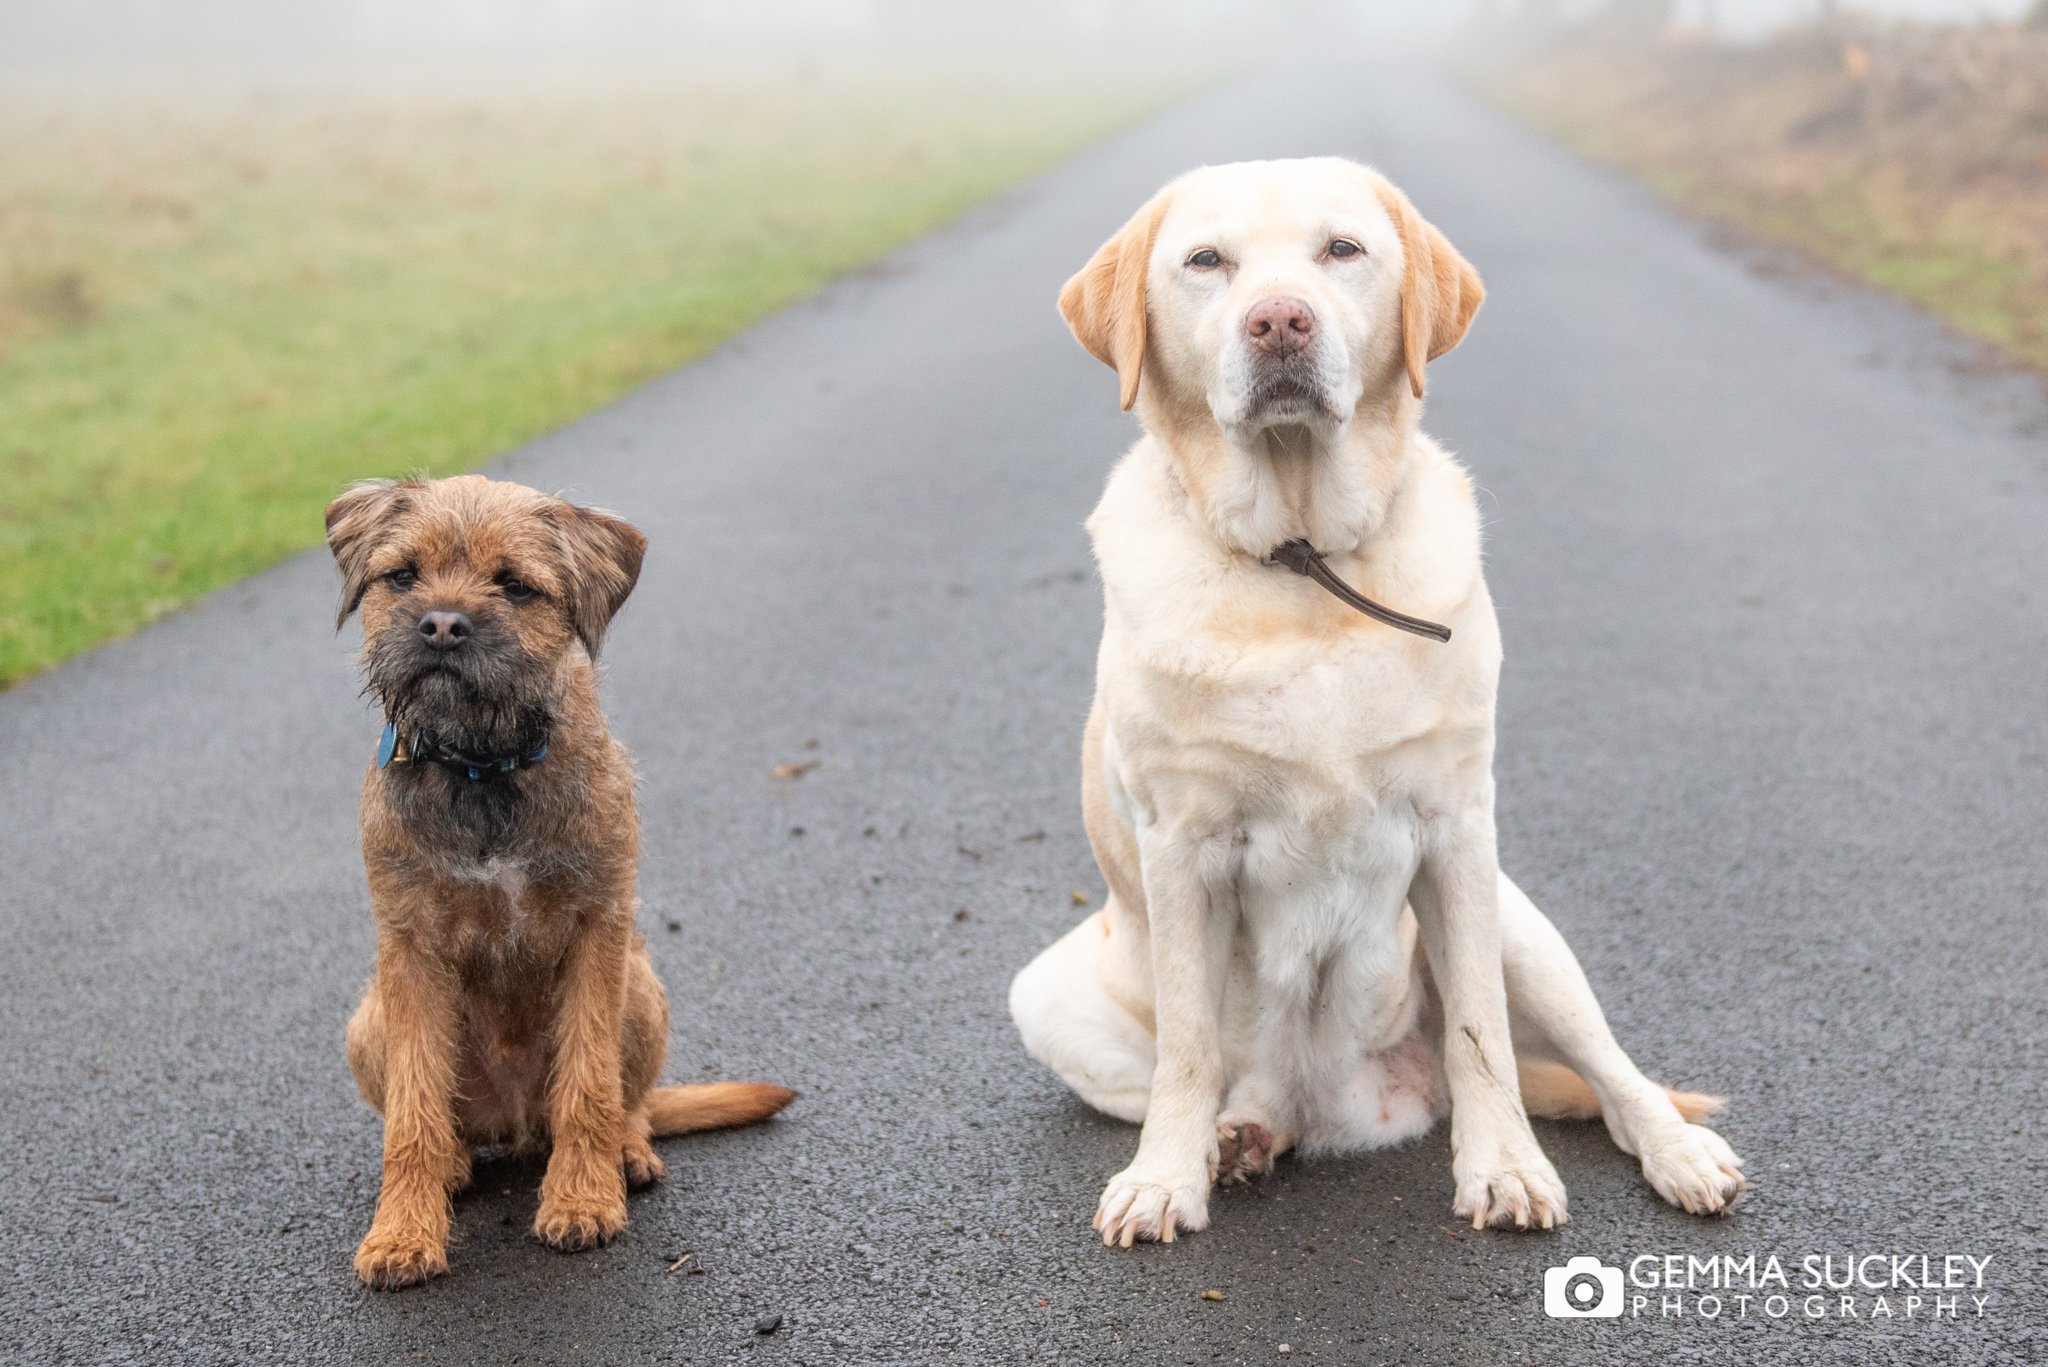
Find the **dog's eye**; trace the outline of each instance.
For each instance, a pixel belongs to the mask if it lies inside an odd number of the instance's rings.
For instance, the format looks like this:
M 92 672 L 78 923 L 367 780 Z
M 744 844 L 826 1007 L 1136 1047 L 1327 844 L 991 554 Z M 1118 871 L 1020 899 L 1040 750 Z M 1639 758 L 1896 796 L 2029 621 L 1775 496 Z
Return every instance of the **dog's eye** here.
M 1197 251 L 1190 255 L 1186 263 L 1191 269 L 1206 270 L 1214 269 L 1222 265 L 1223 259 L 1217 250 L 1204 248 Z
M 497 581 L 503 596 L 509 601 L 515 604 L 524 604 L 540 596 L 539 590 L 512 576 L 502 575 Z
M 1333 258 L 1347 258 L 1363 254 L 1364 248 L 1356 242 L 1346 238 L 1336 238 L 1329 243 L 1326 249 L 1328 255 Z
M 409 591 L 416 583 L 418 578 L 417 571 L 409 565 L 390 572 L 384 577 L 392 589 L 401 593 Z

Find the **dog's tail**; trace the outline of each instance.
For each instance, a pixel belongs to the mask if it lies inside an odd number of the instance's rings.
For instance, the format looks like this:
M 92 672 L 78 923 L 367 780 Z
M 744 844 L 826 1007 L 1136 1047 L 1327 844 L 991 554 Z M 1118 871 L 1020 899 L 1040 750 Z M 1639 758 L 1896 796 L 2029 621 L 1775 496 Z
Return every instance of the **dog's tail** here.
M 692 1132 L 745 1125 L 762 1121 L 776 1114 L 797 1097 L 797 1093 L 775 1084 L 751 1082 L 718 1082 L 652 1088 L 643 1101 L 654 1137 L 679 1135 Z
M 1543 1118 L 1591 1120 L 1600 1118 L 1603 1112 L 1597 1095 L 1580 1075 L 1564 1065 L 1538 1059 L 1517 1059 L 1522 1098 L 1529 1115 Z M 1726 1098 L 1665 1088 L 1666 1094 L 1686 1121 L 1695 1123 L 1719 1111 L 1725 1103 Z

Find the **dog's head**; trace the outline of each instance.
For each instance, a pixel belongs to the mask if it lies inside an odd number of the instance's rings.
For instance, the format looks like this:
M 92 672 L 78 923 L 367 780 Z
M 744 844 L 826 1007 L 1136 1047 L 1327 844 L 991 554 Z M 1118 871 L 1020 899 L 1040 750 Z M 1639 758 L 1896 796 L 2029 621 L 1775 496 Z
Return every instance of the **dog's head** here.
M 1060 311 L 1083 345 L 1118 372 L 1125 409 L 1138 398 L 1142 379 L 1167 406 L 1199 407 L 1225 428 L 1242 432 L 1278 426 L 1343 422 L 1367 399 L 1388 399 L 1403 382 L 1421 397 L 1425 365 L 1460 342 L 1484 294 L 1478 274 L 1392 184 L 1368 168 L 1335 157 L 1231 164 L 1197 169 L 1165 187 L 1104 245 L 1060 293 Z
M 326 510 L 327 540 L 344 580 L 338 625 L 361 609 L 368 687 L 392 717 L 428 728 L 463 746 L 498 752 L 528 743 L 544 730 L 578 670 L 596 658 L 609 623 L 637 581 L 646 543 L 640 531 L 608 513 L 571 504 L 517 484 L 465 476 L 436 480 L 377 481 L 357 485 Z

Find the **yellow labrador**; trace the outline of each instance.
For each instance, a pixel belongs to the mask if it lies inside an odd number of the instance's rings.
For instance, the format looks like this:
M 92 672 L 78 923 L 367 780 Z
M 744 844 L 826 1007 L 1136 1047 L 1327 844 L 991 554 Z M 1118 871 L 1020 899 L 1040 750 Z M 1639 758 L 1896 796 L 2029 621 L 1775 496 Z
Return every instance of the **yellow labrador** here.
M 1372 170 L 1335 158 L 1204 167 L 1170 184 L 1141 209 L 1061 291 L 1060 310 L 1083 345 L 1118 372 L 1124 408 L 1136 404 L 1146 432 L 1116 468 L 1089 524 L 1107 595 L 1097 691 L 1084 742 L 1083 801 L 1088 832 L 1111 897 L 1016 977 L 1010 1006 L 1028 1049 L 1099 1110 L 1143 1125 L 1135 1161 L 1107 1184 L 1094 1219 L 1105 1242 L 1124 1245 L 1206 1227 L 1211 1184 L 1261 1174 L 1288 1148 L 1324 1153 L 1398 1143 L 1450 1116 L 1455 1210 L 1478 1226 L 1551 1228 L 1567 1219 L 1564 1187 L 1531 1132 L 1528 1115 L 1600 1117 L 1663 1198 L 1696 1214 L 1723 1211 L 1744 1186 L 1738 1157 L 1701 1119 L 1716 1099 L 1667 1091 L 1645 1077 L 1618 1046 L 1570 948 L 1497 864 L 1492 767 L 1500 637 L 1481 566 L 1479 522 L 1468 474 L 1418 427 L 1425 364 L 1459 343 L 1483 297 L 1479 276 L 1398 190 Z

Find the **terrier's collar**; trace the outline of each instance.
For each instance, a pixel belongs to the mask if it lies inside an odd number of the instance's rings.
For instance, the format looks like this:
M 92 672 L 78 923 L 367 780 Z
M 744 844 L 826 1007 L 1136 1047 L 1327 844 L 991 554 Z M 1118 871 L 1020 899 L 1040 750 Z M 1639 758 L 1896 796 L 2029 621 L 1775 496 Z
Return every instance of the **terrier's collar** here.
M 544 739 L 532 752 L 501 756 L 476 756 L 468 754 L 423 730 L 402 728 L 396 720 L 388 720 L 382 734 L 376 758 L 377 768 L 382 769 L 392 764 L 435 763 L 471 781 L 512 773 L 516 770 L 538 764 L 548 754 L 548 742 Z
M 1267 563 L 1280 565 L 1315 582 L 1347 605 L 1385 624 L 1442 642 L 1448 642 L 1452 634 L 1449 627 L 1405 614 L 1386 607 L 1364 596 L 1348 585 L 1330 569 L 1324 557 L 1306 539 L 1295 539 L 1281 544 L 1267 558 Z

